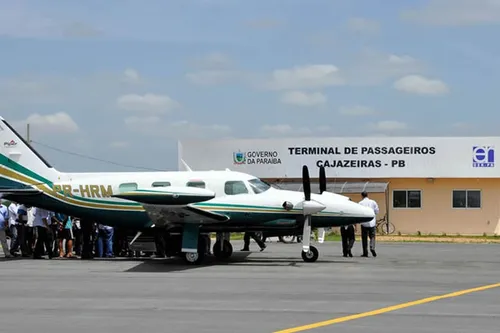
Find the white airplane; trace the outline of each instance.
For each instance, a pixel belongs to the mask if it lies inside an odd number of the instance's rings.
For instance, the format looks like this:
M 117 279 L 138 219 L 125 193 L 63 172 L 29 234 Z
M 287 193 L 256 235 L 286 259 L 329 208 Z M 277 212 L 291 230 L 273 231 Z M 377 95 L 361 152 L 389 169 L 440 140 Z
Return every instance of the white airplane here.
M 233 251 L 230 239 L 230 232 L 278 230 L 302 230 L 303 240 L 302 259 L 307 262 L 315 262 L 320 254 L 315 247 L 310 245 L 311 228 L 324 228 L 365 222 L 374 218 L 374 212 L 370 209 L 353 202 L 347 197 L 326 191 L 326 179 L 324 169 L 320 169 L 320 194 L 311 194 L 308 168 L 303 166 L 303 192 L 277 189 L 256 177 L 244 173 L 228 171 L 123 172 L 69 173 L 57 171 L 21 137 L 10 124 L 0 117 L 0 141 L 1 145 L 0 168 L 0 194 L 6 199 L 108 225 L 144 232 L 151 231 L 161 234 L 173 254 L 183 257 L 189 263 L 201 263 L 205 256 L 207 244 L 203 233 L 217 232 L 217 240 L 213 248 L 214 255 L 219 258 L 228 258 Z

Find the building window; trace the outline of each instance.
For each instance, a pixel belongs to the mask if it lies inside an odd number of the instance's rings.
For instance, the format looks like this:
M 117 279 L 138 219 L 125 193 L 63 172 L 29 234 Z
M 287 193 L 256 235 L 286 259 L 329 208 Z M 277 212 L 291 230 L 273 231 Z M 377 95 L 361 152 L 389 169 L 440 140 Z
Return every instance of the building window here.
M 124 183 L 120 185 L 119 188 L 120 193 L 127 192 L 129 192 L 137 190 L 138 186 L 136 183 Z
M 393 208 L 421 208 L 422 203 L 421 202 L 421 190 L 393 190 Z
M 189 187 L 192 187 L 205 188 L 205 182 L 201 181 L 191 181 L 187 183 L 188 188 Z
M 225 194 L 227 195 L 231 195 L 244 194 L 248 193 L 248 190 L 243 181 L 227 181 L 225 184 Z
M 171 183 L 169 182 L 154 182 L 152 185 L 152 187 L 166 187 L 171 186 Z
M 481 190 L 453 190 L 452 203 L 452 208 L 481 208 Z

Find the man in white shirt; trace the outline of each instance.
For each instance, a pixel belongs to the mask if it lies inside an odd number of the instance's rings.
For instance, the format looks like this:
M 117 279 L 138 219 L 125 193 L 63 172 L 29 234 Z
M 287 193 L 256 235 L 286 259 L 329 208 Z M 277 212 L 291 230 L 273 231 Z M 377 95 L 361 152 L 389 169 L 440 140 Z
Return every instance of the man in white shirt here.
M 26 241 L 28 254 L 32 254 L 33 253 L 34 245 L 34 229 L 33 225 L 34 221 L 33 211 L 32 207 L 27 207 L 27 215 L 26 236 Z
M 36 239 L 35 244 L 35 248 L 33 254 L 33 259 L 42 259 L 45 251 L 49 254 L 48 255 L 50 260 L 53 256 L 51 237 L 49 235 L 50 231 L 50 215 L 48 211 L 37 207 L 32 207 L 32 211 L 34 219 L 33 224 L 35 231 L 35 235 Z M 45 246 L 45 250 L 44 252 L 44 244 Z
M 6 258 L 10 258 L 13 257 L 10 252 L 9 250 L 7 241 L 6 236 L 6 231 L 9 227 L 9 215 L 8 208 L 3 204 L 3 200 L 1 200 L 0 209 L 0 243 L 2 247 L 4 254 Z
M 8 227 L 10 231 L 11 236 L 10 249 L 10 253 L 14 256 L 15 256 L 20 244 L 19 239 L 19 233 L 18 223 L 17 219 L 18 219 L 17 213 L 18 205 L 17 203 L 12 201 L 10 205 L 8 207 L 9 218 Z
M 363 252 L 362 257 L 368 257 L 367 242 L 367 238 L 370 237 L 370 249 L 373 256 L 376 257 L 377 255 L 375 251 L 376 226 L 376 216 L 370 221 L 368 222 L 361 223 L 361 228 L 362 244 Z M 374 211 L 375 215 L 379 214 L 379 208 L 377 203 L 373 200 L 369 198 L 367 192 L 362 192 L 362 199 L 359 204 L 370 208 Z

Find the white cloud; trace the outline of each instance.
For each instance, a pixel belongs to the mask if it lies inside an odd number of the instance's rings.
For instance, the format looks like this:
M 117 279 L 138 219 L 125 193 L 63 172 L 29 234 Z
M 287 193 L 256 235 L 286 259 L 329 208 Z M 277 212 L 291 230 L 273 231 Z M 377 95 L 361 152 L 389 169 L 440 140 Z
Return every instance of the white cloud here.
M 365 106 L 359 105 L 353 105 L 355 106 L 350 106 L 342 107 L 339 109 L 339 113 L 343 115 L 352 116 L 359 116 L 372 115 L 376 113 L 374 109 Z
M 425 66 L 420 61 L 408 55 L 387 54 L 371 50 L 364 50 L 353 62 L 350 66 L 344 70 L 344 76 L 348 84 L 353 85 L 378 85 L 404 75 L 425 73 Z
M 132 131 L 147 136 L 171 138 L 171 139 L 192 138 L 227 137 L 226 136 L 233 131 L 230 126 L 218 124 L 198 124 L 184 120 L 171 122 L 166 122 L 160 118 L 155 116 L 143 117 L 134 117 L 125 118 L 125 125 Z
M 171 111 L 171 110 L 180 106 L 178 102 L 166 95 L 160 95 L 148 93 L 143 95 L 133 94 L 123 95 L 118 98 L 116 102 L 118 108 L 128 111 L 148 112 L 157 113 L 165 113 Z
M 123 72 L 124 78 L 125 81 L 129 83 L 137 83 L 141 81 L 141 79 L 140 75 L 137 70 L 130 68 L 128 68 Z
M 310 65 L 298 66 L 287 69 L 279 69 L 272 72 L 271 78 L 265 85 L 268 89 L 275 90 L 307 89 L 310 88 L 318 88 L 335 85 L 340 85 L 344 84 L 344 80 L 339 76 L 339 70 L 336 66 L 329 64 L 317 64 L 315 65 Z
M 347 22 L 347 28 L 352 31 L 358 33 L 371 34 L 375 34 L 379 32 L 380 30 L 380 25 L 377 21 L 364 18 L 356 17 L 352 18 L 350 18 Z
M 311 106 L 324 105 L 327 101 L 327 97 L 323 94 L 319 92 L 313 92 L 309 93 L 301 91 L 290 91 L 283 94 L 281 98 L 282 103 L 300 106 Z
M 382 120 L 384 121 L 379 121 L 373 124 L 370 124 L 370 127 L 374 130 L 384 132 L 398 130 L 404 130 L 408 127 L 406 123 L 398 121 L 392 120 Z
M 393 86 L 397 90 L 409 93 L 424 95 L 440 95 L 448 93 L 449 89 L 445 83 L 439 80 L 435 79 L 431 79 L 418 75 L 408 75 L 396 81 Z
M 18 129 L 25 128 L 28 123 L 31 129 L 36 133 L 53 134 L 74 133 L 79 131 L 79 127 L 76 123 L 71 117 L 71 116 L 64 112 L 58 112 L 58 113 L 43 115 L 36 113 L 31 115 L 24 120 L 12 122 L 13 126 Z
M 482 24 L 496 24 L 500 23 L 500 0 L 431 0 L 423 7 L 416 9 L 407 10 L 401 13 L 401 18 L 405 20 L 417 22 L 430 25 L 453 26 L 460 26 Z
M 299 65 L 289 68 L 276 69 L 270 73 L 259 73 L 230 69 L 207 69 L 186 73 L 185 78 L 192 83 L 202 85 L 212 85 L 232 83 L 245 83 L 260 89 L 275 90 L 275 91 L 317 89 L 331 86 L 348 85 L 378 85 L 404 75 L 425 73 L 425 67 L 423 63 L 409 55 L 384 53 L 371 50 L 364 50 L 341 69 L 332 64 L 313 64 Z

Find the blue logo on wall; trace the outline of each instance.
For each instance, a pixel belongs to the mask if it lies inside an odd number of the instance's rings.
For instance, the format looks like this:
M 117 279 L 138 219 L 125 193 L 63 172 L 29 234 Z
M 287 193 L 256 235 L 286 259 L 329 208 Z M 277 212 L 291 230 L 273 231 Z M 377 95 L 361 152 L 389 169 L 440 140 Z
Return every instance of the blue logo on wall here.
M 495 159 L 495 154 L 494 147 L 492 146 L 473 146 L 473 167 L 494 167 Z

